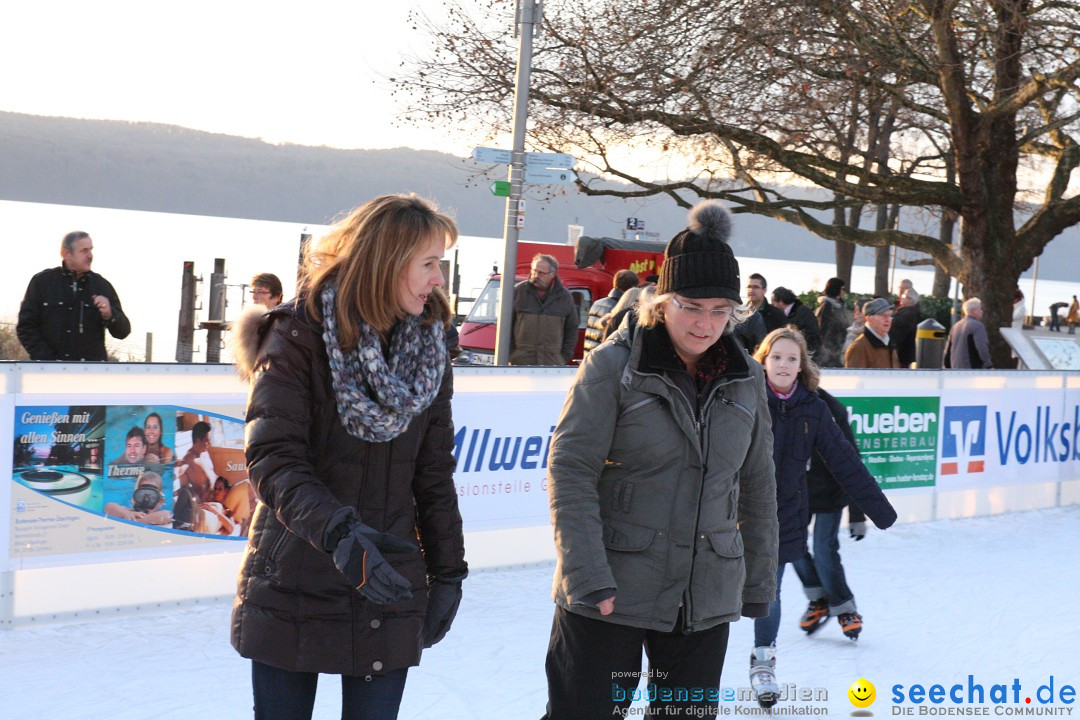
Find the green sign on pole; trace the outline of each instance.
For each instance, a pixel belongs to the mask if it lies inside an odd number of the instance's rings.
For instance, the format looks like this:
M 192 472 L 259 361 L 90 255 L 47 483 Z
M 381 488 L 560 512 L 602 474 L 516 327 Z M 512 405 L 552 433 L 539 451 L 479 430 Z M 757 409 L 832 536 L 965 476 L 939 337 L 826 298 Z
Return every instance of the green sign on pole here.
M 495 181 L 491 183 L 490 189 L 492 194 L 497 197 L 509 197 L 511 193 L 511 183 L 508 181 Z

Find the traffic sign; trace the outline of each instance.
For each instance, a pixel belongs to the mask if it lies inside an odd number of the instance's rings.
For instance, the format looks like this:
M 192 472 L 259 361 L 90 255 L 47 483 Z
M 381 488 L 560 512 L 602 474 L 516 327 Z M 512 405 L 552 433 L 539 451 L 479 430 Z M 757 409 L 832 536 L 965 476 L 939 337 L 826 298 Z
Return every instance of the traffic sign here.
M 575 177 L 573 172 L 568 169 L 551 169 L 526 166 L 523 179 L 526 184 L 547 184 L 566 185 L 573 184 Z
M 576 161 L 572 155 L 565 153 L 525 153 L 525 163 L 526 167 L 535 167 L 550 168 L 569 169 L 573 167 Z
M 502 164 L 510 165 L 512 161 L 512 152 L 508 150 L 478 146 L 473 149 L 472 154 L 472 159 L 477 162 L 481 163 Z
M 508 181 L 495 181 L 491 183 L 490 188 L 492 194 L 497 197 L 509 197 L 511 193 L 511 183 Z

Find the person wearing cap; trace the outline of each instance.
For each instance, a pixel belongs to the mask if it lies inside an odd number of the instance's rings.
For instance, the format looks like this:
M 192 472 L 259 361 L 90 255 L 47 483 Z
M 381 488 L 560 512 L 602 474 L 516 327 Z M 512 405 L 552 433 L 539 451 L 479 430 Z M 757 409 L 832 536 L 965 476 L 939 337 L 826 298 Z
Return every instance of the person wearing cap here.
M 821 333 L 817 319 L 812 311 L 801 302 L 792 290 L 779 285 L 772 293 L 772 305 L 783 313 L 786 317 L 785 324 L 794 325 L 800 330 L 807 344 L 811 356 L 816 359 L 821 345 Z
M 548 465 L 548 488 L 557 560 L 552 592 L 556 607 L 546 662 L 549 720 L 608 717 L 627 712 L 640 675 L 642 648 L 649 657 L 650 684 L 657 687 L 649 714 L 685 716 L 717 713 L 717 699 L 678 697 L 674 688 L 718 688 L 732 622 L 744 617 L 764 617 L 776 591 L 778 527 L 771 424 L 762 369 L 734 338 L 733 327 L 749 312 L 740 300 L 739 266 L 729 246 L 730 215 L 717 201 L 705 201 L 691 209 L 688 226 L 669 242 L 656 290 L 604 343 L 586 355 L 569 392 L 553 436 Z
M 827 281 L 823 294 L 818 297 L 818 305 L 815 315 L 819 326 L 821 338 L 821 346 L 814 361 L 821 367 L 839 368 L 843 366 L 842 350 L 848 325 L 852 321 L 842 299 L 846 292 L 846 283 L 842 278 L 834 277 Z
M 863 331 L 845 351 L 845 368 L 900 368 L 899 359 L 895 348 L 890 342 L 889 331 L 892 324 L 893 314 L 892 307 L 887 299 L 878 297 L 865 302 L 862 312 L 865 318 L 865 326 Z
M 981 301 L 978 297 L 965 300 L 962 305 L 963 318 L 951 327 L 947 337 L 944 353 L 944 367 L 954 369 L 988 369 L 993 367 L 986 327 L 982 321 L 983 311 Z

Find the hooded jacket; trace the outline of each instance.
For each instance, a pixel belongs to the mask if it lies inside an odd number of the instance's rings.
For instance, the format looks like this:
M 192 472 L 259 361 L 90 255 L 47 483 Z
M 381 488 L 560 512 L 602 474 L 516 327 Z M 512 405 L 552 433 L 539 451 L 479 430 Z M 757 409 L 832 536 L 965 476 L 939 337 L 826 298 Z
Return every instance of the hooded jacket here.
M 761 366 L 747 356 L 733 335 L 722 336 L 729 367 L 693 399 L 681 388 L 695 381 L 677 365 L 665 327 L 638 328 L 630 321 L 586 356 L 567 397 L 552 440 L 548 470 L 548 487 L 557 554 L 552 598 L 570 612 L 622 625 L 671 632 L 681 618 L 681 631 L 699 631 L 739 618 L 745 605 L 762 605 L 775 597 L 777 526 L 770 425 Z M 586 598 L 597 590 L 615 589 L 614 613 L 602 617 Z
M 413 418 L 406 431 L 389 442 L 366 442 L 351 435 L 341 426 L 321 326 L 308 317 L 302 300 L 282 305 L 265 314 L 246 313 L 237 324 L 235 338 L 238 371 L 251 379 L 246 416 L 246 452 L 249 474 L 260 499 L 251 523 L 232 615 L 232 644 L 242 656 L 291 671 L 318 672 L 360 676 L 384 673 L 419 664 L 428 576 L 459 577 L 466 571 L 461 521 L 453 479 L 452 377 L 449 361 L 439 394 L 430 406 Z M 357 509 L 363 524 L 419 544 L 423 555 L 385 558 L 412 583 L 412 599 L 382 606 L 369 602 L 352 587 L 336 567 L 324 543 L 348 507 Z
M 116 339 L 125 339 L 131 332 L 130 322 L 124 313 L 116 292 L 111 284 L 99 274 L 90 271 L 77 278 L 74 273 L 62 265 L 36 273 L 29 283 L 20 307 L 17 329 L 18 338 L 32 360 L 89 361 L 108 361 L 105 345 L 105 329 Z M 109 321 L 104 320 L 92 300 L 93 295 L 104 296 L 110 302 L 112 315 Z
M 810 517 L 807 469 L 814 451 L 818 452 L 834 479 L 849 497 L 882 529 L 890 527 L 896 520 L 896 513 L 874 478 L 864 466 L 858 453 L 837 425 L 827 404 L 800 383 L 790 398 L 785 400 L 768 391 L 768 406 L 772 417 L 773 455 L 776 468 L 776 485 L 779 526 L 779 562 L 793 562 L 806 555 L 807 529 Z

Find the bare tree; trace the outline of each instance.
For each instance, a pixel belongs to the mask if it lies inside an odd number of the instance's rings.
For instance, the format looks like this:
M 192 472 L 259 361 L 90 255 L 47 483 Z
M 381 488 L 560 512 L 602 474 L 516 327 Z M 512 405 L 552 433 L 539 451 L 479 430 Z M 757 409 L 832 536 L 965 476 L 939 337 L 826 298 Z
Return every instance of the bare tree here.
M 989 328 L 1009 325 L 1015 282 L 1051 240 L 1080 221 L 1080 201 L 1069 181 L 1080 160 L 1080 21 L 1075 0 L 672 0 L 546 0 L 544 29 L 534 45 L 529 132 L 533 146 L 569 151 L 587 159 L 598 177 L 579 177 L 578 188 L 585 193 L 631 197 L 664 194 L 684 206 L 701 197 L 722 197 L 738 211 L 760 214 L 805 227 L 823 238 L 872 247 L 896 246 L 929 255 L 935 264 L 983 299 Z M 483 122 L 493 134 L 509 128 L 515 57 L 506 22 L 512 1 L 486 0 L 482 14 L 451 0 L 448 25 L 427 27 L 433 38 L 431 57 L 414 60 L 398 81 L 413 100 L 414 117 L 462 123 Z M 693 177 L 657 180 L 617 160 L 616 149 L 628 147 L 693 158 Z M 835 211 L 868 204 L 924 213 L 926 222 L 901 229 L 879 222 L 872 230 L 837 221 Z M 889 143 L 877 145 L 882 126 L 870 114 L 887 106 L 894 115 Z M 996 331 L 991 332 L 995 363 L 1006 367 L 1009 349 Z M 946 241 L 939 229 L 960 218 L 959 248 Z M 828 191 L 828 195 L 778 191 L 797 182 Z M 1021 201 L 1029 205 L 1018 219 Z

